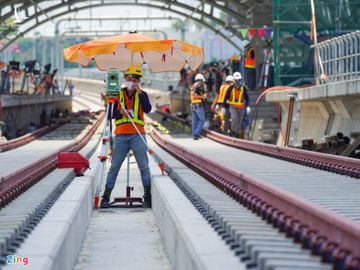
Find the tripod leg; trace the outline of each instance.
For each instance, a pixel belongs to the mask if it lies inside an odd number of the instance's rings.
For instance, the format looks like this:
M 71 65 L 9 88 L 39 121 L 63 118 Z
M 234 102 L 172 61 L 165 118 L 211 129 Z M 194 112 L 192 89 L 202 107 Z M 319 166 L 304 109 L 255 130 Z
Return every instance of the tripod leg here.
M 106 160 L 107 160 L 107 156 L 110 138 L 111 134 L 109 131 L 109 124 L 111 124 L 112 123 L 108 120 L 109 104 L 107 105 L 106 114 L 106 118 L 105 125 L 103 133 L 102 142 L 101 152 L 99 158 L 99 162 L 101 163 L 99 166 L 99 171 L 97 177 L 97 185 L 94 197 L 94 207 L 98 209 L 99 203 L 99 198 L 100 196 L 103 177 L 103 173 Z

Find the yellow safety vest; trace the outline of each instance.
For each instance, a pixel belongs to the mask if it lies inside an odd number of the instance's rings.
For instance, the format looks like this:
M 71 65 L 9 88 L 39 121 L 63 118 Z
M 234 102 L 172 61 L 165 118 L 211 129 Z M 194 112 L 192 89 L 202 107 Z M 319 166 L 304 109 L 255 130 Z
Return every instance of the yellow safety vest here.
M 228 104 L 233 105 L 235 107 L 240 108 L 244 108 L 244 87 L 242 86 L 238 89 L 234 87 L 233 88 L 231 92 L 230 101 L 229 99 Z M 240 92 L 237 98 L 236 97 L 236 91 L 240 91 Z
M 144 121 L 140 119 L 139 114 L 140 103 L 139 94 L 137 91 L 135 94 L 134 106 L 133 111 L 134 117 L 132 118 L 133 122 L 138 124 L 144 126 Z M 119 119 L 115 120 L 116 127 L 117 126 L 125 123 L 129 123 L 131 122 L 130 119 L 124 116 L 123 116 Z M 125 103 L 124 89 L 119 91 L 119 95 L 120 103 L 122 108 L 126 108 Z
M 224 84 L 222 85 L 221 85 L 218 96 L 217 102 L 218 104 L 222 104 L 224 101 L 225 96 L 228 88 L 229 88 L 230 85 Z
M 195 97 L 195 95 L 192 94 L 194 92 L 192 91 L 191 90 L 191 97 L 190 95 L 191 99 L 191 104 L 197 104 L 202 103 L 203 99 L 204 98 Z M 198 96 L 197 94 L 196 97 L 197 96 Z

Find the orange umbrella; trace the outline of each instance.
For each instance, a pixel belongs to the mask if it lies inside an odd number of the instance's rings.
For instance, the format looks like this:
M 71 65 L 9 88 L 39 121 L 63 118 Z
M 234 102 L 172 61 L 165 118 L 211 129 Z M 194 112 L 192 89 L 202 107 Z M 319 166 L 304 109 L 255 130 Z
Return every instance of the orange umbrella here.
M 111 69 L 115 69 L 119 71 L 124 71 L 131 65 L 141 65 L 145 63 L 148 65 L 152 72 L 157 72 L 180 71 L 187 63 L 192 70 L 198 69 L 204 59 L 204 54 L 203 49 L 185 42 L 176 40 L 157 40 L 147 36 L 137 33 L 128 33 L 130 34 L 119 35 L 86 42 L 69 47 L 64 50 L 64 56 L 66 61 L 80 64 L 83 66 L 87 66 L 91 60 L 94 60 L 98 68 L 103 71 Z

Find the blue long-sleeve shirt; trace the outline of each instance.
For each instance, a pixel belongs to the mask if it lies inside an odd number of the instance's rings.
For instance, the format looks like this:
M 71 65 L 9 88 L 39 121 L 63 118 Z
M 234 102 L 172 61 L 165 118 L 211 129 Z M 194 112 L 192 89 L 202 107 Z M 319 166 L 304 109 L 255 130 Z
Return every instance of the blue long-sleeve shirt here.
M 231 85 L 227 90 L 225 96 L 222 107 L 223 106 L 225 108 L 229 108 L 229 104 L 225 102 L 230 98 L 230 97 L 232 90 L 234 87 L 234 85 Z M 240 86 L 244 88 L 244 98 L 245 108 L 249 106 L 250 104 L 250 100 L 247 92 L 247 88 L 244 85 Z

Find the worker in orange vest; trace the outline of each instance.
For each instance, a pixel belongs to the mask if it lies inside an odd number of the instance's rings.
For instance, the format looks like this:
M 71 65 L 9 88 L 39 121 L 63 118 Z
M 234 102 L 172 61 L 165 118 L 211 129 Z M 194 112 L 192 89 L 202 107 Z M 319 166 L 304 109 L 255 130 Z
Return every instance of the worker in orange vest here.
M 232 75 L 228 75 L 225 80 L 225 83 L 221 85 L 220 89 L 218 94 L 214 100 L 211 106 L 211 110 L 218 113 L 220 112 L 221 116 L 220 118 L 224 120 L 223 131 L 224 134 L 228 134 L 230 129 L 230 115 L 229 108 L 225 108 L 225 110 L 223 114 L 221 111 L 222 105 L 228 89 L 234 82 L 234 79 Z
M 248 88 L 250 91 L 254 91 L 256 87 L 256 68 L 255 51 L 251 46 L 249 41 L 245 41 L 244 47 L 246 52 L 245 57 L 245 64 L 244 62 L 245 70 L 245 84 Z
M 106 180 L 106 184 L 101 203 L 101 208 L 107 208 L 110 204 L 110 196 L 115 184 L 117 176 L 121 166 L 131 148 L 133 152 L 141 174 L 141 178 L 144 189 L 144 199 L 143 208 L 151 208 L 150 177 L 150 172 L 148 164 L 147 147 L 142 140 L 141 135 L 146 141 L 144 126 L 144 113 L 149 113 L 151 110 L 151 105 L 147 93 L 141 89 L 140 81 L 143 74 L 139 66 L 130 66 L 124 74 L 125 81 L 122 85 L 119 91 L 119 101 L 115 102 L 115 108 L 112 118 L 115 118 L 115 126 L 116 124 L 114 144 L 112 152 L 111 166 Z M 128 116 L 130 116 L 140 133 L 140 135 L 132 124 Z M 125 108 L 128 114 L 122 109 Z
M 224 112 L 228 107 L 230 112 L 231 118 L 231 136 L 236 137 L 243 138 L 244 136 L 241 126 L 244 117 L 245 111 L 250 114 L 249 102 L 249 98 L 246 87 L 241 83 L 242 76 L 240 72 L 235 72 L 233 75 L 234 80 L 234 84 L 229 87 L 224 99 L 222 111 Z
M 195 76 L 195 81 L 191 88 L 191 101 L 192 123 L 192 135 L 194 140 L 198 140 L 200 138 L 200 134 L 203 128 L 206 121 L 205 114 L 205 108 L 204 108 L 206 96 L 205 80 L 204 75 L 200 73 Z

